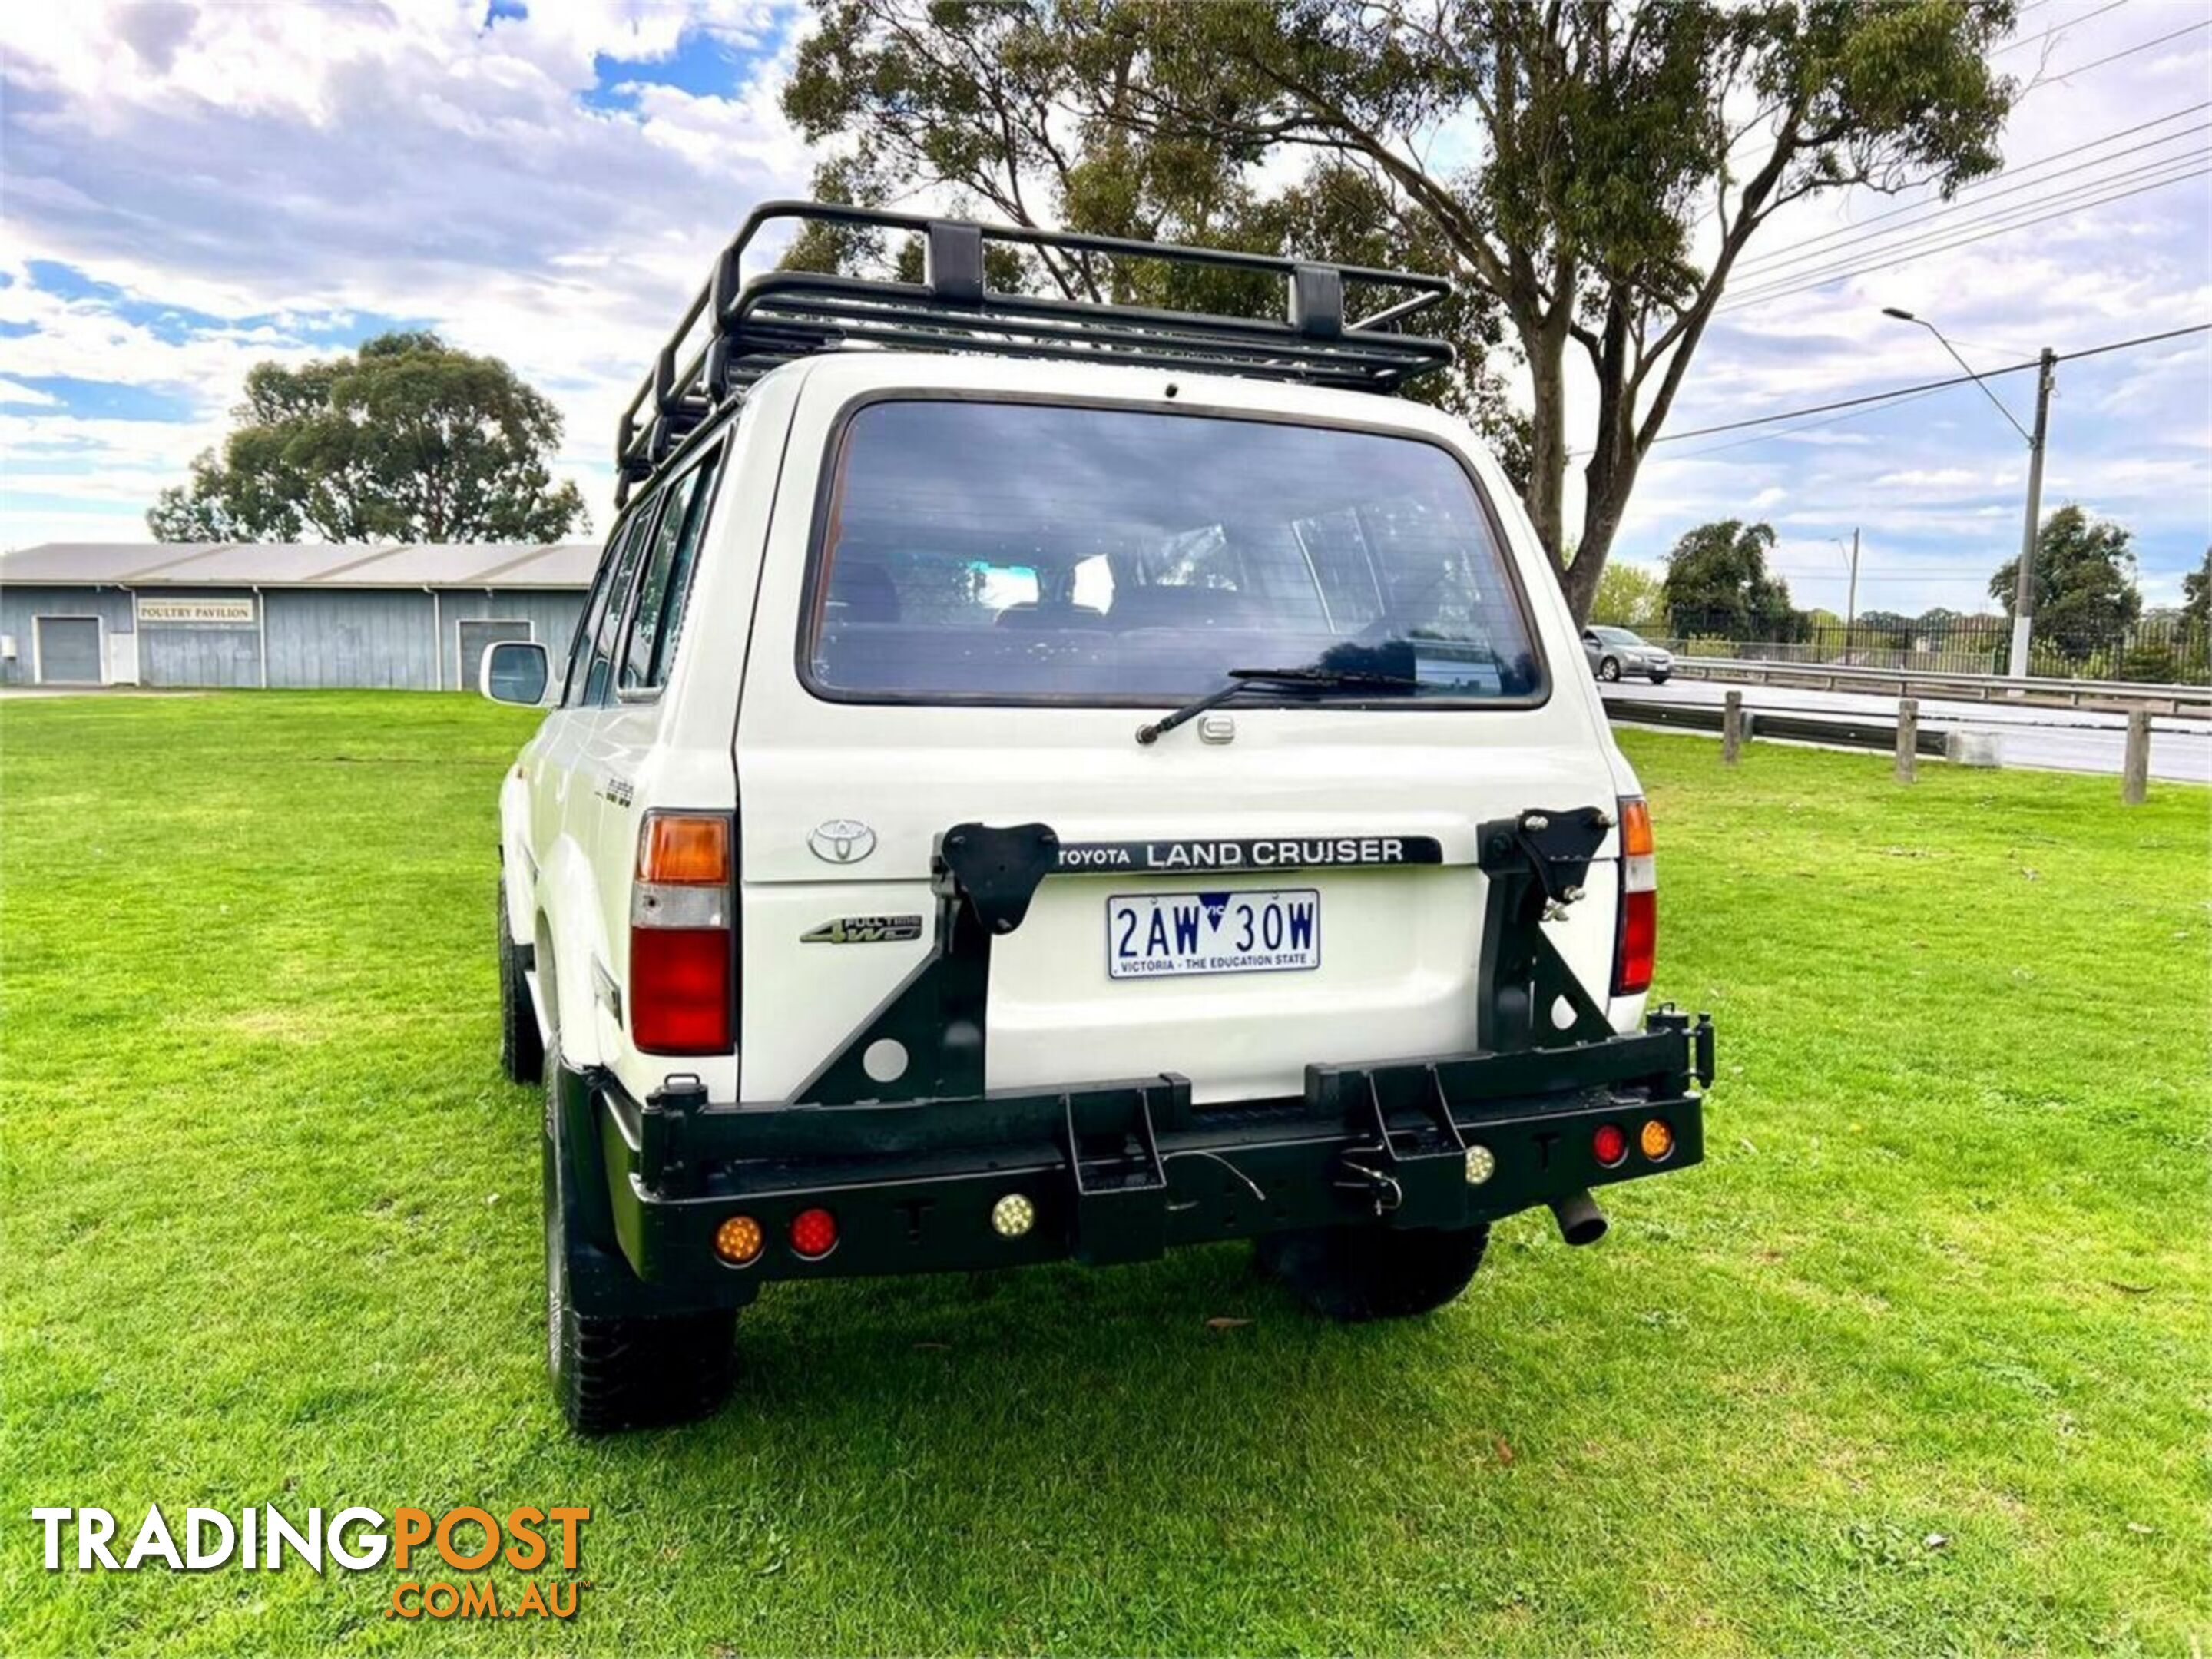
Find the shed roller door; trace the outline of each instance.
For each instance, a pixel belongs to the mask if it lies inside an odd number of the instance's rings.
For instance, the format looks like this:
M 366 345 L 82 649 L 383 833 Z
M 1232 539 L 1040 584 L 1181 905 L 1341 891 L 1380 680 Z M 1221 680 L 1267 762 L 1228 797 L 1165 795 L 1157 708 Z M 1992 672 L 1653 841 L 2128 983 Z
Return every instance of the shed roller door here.
M 102 683 L 99 621 L 92 617 L 41 617 L 34 619 L 38 635 L 40 679 L 42 683 L 96 684 Z

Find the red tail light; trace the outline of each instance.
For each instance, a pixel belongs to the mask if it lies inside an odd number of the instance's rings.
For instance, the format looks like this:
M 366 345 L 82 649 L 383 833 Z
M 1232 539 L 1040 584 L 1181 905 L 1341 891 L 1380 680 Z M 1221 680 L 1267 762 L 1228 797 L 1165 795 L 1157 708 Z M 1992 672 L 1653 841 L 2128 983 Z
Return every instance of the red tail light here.
M 629 945 L 629 1017 L 632 1039 L 641 1050 L 665 1055 L 726 1053 L 734 1045 L 734 940 L 732 913 L 731 825 L 727 817 L 714 815 L 648 813 L 641 827 L 636 880 L 632 890 Z
M 802 1211 L 793 1217 L 788 1228 L 788 1237 L 793 1253 L 805 1259 L 817 1260 L 827 1255 L 835 1247 L 838 1238 L 838 1227 L 834 1213 L 824 1208 L 815 1207 Z
M 1647 991 L 1650 984 L 1656 957 L 1657 926 L 1654 839 L 1647 803 L 1640 798 L 1621 798 L 1620 804 L 1621 899 L 1613 991 L 1616 996 L 1637 995 Z

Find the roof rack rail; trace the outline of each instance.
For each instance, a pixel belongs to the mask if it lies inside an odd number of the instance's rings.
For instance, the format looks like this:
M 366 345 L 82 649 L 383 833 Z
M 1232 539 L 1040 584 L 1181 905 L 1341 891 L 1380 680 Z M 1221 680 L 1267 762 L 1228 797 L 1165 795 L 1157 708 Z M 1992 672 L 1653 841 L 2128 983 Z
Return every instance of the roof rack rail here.
M 1443 277 L 1214 249 L 954 220 L 845 205 L 786 200 L 764 203 L 745 219 L 620 418 L 617 448 L 617 505 L 632 483 L 650 478 L 690 434 L 775 367 L 809 355 L 859 346 L 1115 363 L 1386 392 L 1455 360 L 1448 343 L 1396 331 L 1403 319 L 1449 297 L 1452 285 Z M 1073 256 L 1102 255 L 1283 277 L 1288 302 L 1282 321 L 1002 292 L 987 286 L 985 251 L 991 242 Z M 765 228 L 786 220 L 914 233 L 923 238 L 925 278 L 916 283 L 777 269 L 743 281 L 740 259 Z M 1350 285 L 1403 291 L 1407 296 L 1348 325 L 1344 300 Z

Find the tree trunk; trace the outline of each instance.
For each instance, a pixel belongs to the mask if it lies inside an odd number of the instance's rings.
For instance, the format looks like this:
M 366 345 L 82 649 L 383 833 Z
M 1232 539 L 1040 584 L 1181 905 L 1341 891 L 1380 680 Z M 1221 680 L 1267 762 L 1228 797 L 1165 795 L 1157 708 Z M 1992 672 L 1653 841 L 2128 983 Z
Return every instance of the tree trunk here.
M 1564 583 L 1567 568 L 1564 548 L 1564 488 L 1566 461 L 1564 330 L 1553 337 L 1536 319 L 1520 324 L 1520 334 L 1531 374 L 1532 398 L 1529 474 L 1523 501 L 1553 572 Z
M 1613 474 L 1601 497 L 1594 488 L 1585 506 L 1583 527 L 1577 548 L 1575 560 L 1562 576 L 1562 586 L 1578 628 L 1588 623 L 1610 549 L 1625 512 L 1634 471 L 1632 462 L 1625 473 Z
M 1605 566 L 1625 513 L 1641 459 L 1634 417 L 1635 392 L 1627 309 L 1625 297 L 1616 290 L 1592 352 L 1593 368 L 1599 383 L 1595 447 L 1584 471 L 1585 494 L 1583 526 L 1572 563 L 1562 574 L 1562 586 L 1578 628 L 1588 623 Z

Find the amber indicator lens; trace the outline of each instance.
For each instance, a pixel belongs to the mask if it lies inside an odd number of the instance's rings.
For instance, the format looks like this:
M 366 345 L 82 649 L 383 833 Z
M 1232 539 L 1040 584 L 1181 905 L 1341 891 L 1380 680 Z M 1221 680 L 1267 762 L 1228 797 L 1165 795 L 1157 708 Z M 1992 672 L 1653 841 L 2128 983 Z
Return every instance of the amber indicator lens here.
M 1674 1144 L 1673 1133 L 1668 1125 L 1662 1121 L 1655 1119 L 1646 1121 L 1642 1127 L 1639 1138 L 1640 1149 L 1646 1158 L 1654 1162 L 1662 1161 L 1671 1155 Z
M 713 1243 L 714 1252 L 723 1261 L 733 1266 L 748 1266 L 758 1259 L 764 1247 L 764 1233 L 759 1224 L 750 1216 L 739 1215 L 728 1218 L 718 1227 Z
M 716 816 L 654 813 L 647 818 L 641 831 L 637 877 L 647 883 L 684 885 L 725 885 L 731 877 L 729 820 Z
M 1618 800 L 1621 836 L 1621 854 L 1624 858 L 1647 857 L 1654 853 L 1656 845 L 1648 802 L 1641 797 L 1622 797 Z

